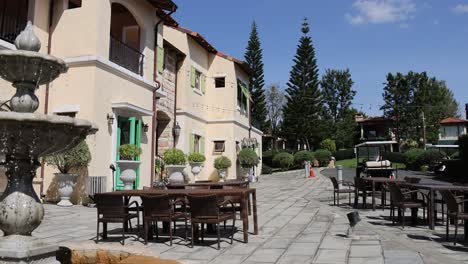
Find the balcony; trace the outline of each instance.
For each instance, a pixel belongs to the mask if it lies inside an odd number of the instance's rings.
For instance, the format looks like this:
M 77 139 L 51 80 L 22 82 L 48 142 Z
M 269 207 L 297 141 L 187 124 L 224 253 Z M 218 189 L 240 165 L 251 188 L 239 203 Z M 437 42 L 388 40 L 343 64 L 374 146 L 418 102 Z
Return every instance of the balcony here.
M 144 55 L 137 50 L 134 49 L 123 42 L 111 36 L 110 37 L 110 51 L 109 60 L 141 76 L 143 75 L 143 67 Z
M 14 43 L 15 39 L 19 34 L 25 27 L 27 22 L 28 4 L 28 0 L 20 0 L 16 1 L 0 0 L 0 39 L 10 43 Z

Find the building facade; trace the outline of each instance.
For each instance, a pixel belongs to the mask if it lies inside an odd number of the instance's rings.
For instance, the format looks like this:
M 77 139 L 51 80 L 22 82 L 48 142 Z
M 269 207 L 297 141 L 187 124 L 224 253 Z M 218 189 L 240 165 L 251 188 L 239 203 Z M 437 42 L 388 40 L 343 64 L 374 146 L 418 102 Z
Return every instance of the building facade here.
M 204 152 L 207 158 L 200 179 L 213 179 L 218 176 L 213 167 L 213 160 L 220 155 L 228 156 L 234 164 L 229 173 L 230 177 L 236 177 L 240 171 L 237 161 L 237 153 L 243 147 L 254 147 L 261 156 L 261 132 L 249 125 L 249 95 L 248 90 L 249 70 L 244 62 L 220 53 L 198 34 L 181 28 L 169 15 L 178 8 L 171 0 L 143 0 L 139 1 L 123 0 L 20 0 L 16 1 L 0 0 L 1 11 L 0 28 L 0 49 L 15 49 L 13 42 L 29 20 L 33 23 L 35 32 L 42 44 L 41 51 L 63 59 L 70 69 L 49 85 L 40 86 L 36 93 L 40 101 L 39 113 L 63 115 L 89 120 L 99 128 L 97 133 L 86 138 L 93 159 L 87 169 L 86 175 L 105 178 L 106 191 L 123 188 L 123 183 L 119 179 L 120 170 L 116 163 L 119 158 L 118 149 L 121 144 L 135 144 L 142 147 L 141 162 L 134 188 L 149 186 L 156 178 L 154 161 L 162 156 L 164 150 L 175 147 L 182 149 L 187 154 L 194 152 Z M 45 164 L 38 172 L 34 181 L 37 194 L 46 194 L 49 187 L 54 185 L 54 174 L 58 170 Z M 15 91 L 11 85 L 0 80 L 0 101 L 9 100 Z M 0 172 L 0 193 L 5 188 L 6 176 Z M 176 138 L 173 132 L 175 126 L 180 127 L 180 136 Z M 117 170 L 113 173 L 109 165 L 113 165 Z
M 457 118 L 447 118 L 440 121 L 439 138 L 438 145 L 456 145 L 458 141 L 459 136 L 467 134 L 468 126 L 468 120 Z
M 178 68 L 176 80 L 177 86 L 175 123 L 179 126 L 181 131 L 179 137 L 175 139 L 175 146 L 188 154 L 195 152 L 202 153 L 206 156 L 205 166 L 196 180 L 215 180 L 219 177 L 213 165 L 215 159 L 222 155 L 227 156 L 232 161 L 233 165 L 228 172 L 228 178 L 232 179 L 242 175 L 237 156 L 238 152 L 244 147 L 250 147 L 255 149 L 261 158 L 261 152 L 262 132 L 250 125 L 250 96 L 248 90 L 249 74 L 250 70 L 244 62 L 224 54 L 220 52 L 198 33 L 182 27 L 164 26 L 165 48 L 175 49 L 179 55 Z M 260 173 L 261 164 L 258 164 L 256 174 Z M 187 168 L 187 174 L 193 179 L 191 172 Z

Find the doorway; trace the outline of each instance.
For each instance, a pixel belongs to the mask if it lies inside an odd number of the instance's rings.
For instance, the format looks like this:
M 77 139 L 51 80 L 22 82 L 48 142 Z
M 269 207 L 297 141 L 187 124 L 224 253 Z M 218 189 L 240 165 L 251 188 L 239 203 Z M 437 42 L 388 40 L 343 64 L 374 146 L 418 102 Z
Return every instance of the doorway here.
M 136 117 L 123 117 L 119 116 L 118 118 L 117 131 L 116 160 L 120 160 L 119 150 L 120 146 L 126 144 L 133 144 L 140 147 L 141 143 L 142 120 L 137 119 Z M 124 186 L 123 182 L 119 179 L 120 173 L 120 169 L 118 165 L 116 169 L 115 180 L 115 190 L 123 190 Z M 133 189 L 138 189 L 140 181 L 140 168 L 138 168 L 136 172 L 137 172 L 137 176 L 134 184 Z M 135 160 L 139 161 L 140 157 L 135 158 Z

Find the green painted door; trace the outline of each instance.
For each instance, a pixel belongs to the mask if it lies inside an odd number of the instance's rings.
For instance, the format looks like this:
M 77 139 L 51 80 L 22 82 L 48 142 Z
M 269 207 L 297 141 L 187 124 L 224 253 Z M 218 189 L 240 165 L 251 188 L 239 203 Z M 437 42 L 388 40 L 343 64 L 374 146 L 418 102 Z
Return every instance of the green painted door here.
M 134 117 L 120 117 L 119 115 L 118 120 L 117 138 L 116 153 L 116 160 L 120 160 L 119 150 L 118 152 L 120 146 L 126 144 L 134 144 L 140 147 L 141 143 L 141 135 L 142 121 L 138 120 Z M 120 169 L 117 165 L 116 172 L 115 177 L 116 177 L 115 181 L 116 186 L 115 187 L 116 190 L 122 190 L 124 186 L 122 181 L 119 179 L 120 173 Z M 137 177 L 133 188 L 137 190 L 140 182 L 140 170 L 138 167 L 137 172 Z M 140 157 L 138 157 L 134 160 L 140 160 Z

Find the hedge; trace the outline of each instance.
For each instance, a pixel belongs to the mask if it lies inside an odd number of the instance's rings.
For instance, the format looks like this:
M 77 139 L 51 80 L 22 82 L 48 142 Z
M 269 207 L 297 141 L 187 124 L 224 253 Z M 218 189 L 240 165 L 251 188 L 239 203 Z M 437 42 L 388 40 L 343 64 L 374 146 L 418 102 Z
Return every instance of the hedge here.
M 261 172 L 263 175 L 268 174 L 272 174 L 273 169 L 269 166 L 264 164 L 262 164 L 262 172 Z
M 321 167 L 322 166 L 328 166 L 329 163 L 331 159 L 332 153 L 329 151 L 324 149 L 320 149 L 316 151 L 315 152 L 315 159 L 317 159 Z
M 393 163 L 401 163 L 406 164 L 407 158 L 406 160 L 406 156 L 404 153 L 396 152 L 384 152 L 382 153 L 382 157 L 384 160 L 388 160 L 392 162 Z
M 413 170 L 420 170 L 422 165 L 429 165 L 434 164 L 440 162 L 446 158 L 446 154 L 437 150 L 411 149 L 404 153 L 406 157 L 406 161 L 405 163 L 407 168 Z
M 468 134 L 466 134 L 460 136 L 458 141 L 459 147 L 459 155 L 462 160 L 466 162 L 468 162 Z
M 283 170 L 287 170 L 293 165 L 294 161 L 294 157 L 293 155 L 286 152 L 276 154 L 273 158 L 273 164 L 277 167 L 281 168 Z
M 333 155 L 337 161 L 340 160 L 352 159 L 356 157 L 355 156 L 354 149 L 351 148 L 351 149 L 338 150 L 338 151 L 333 152 Z
M 294 163 L 299 166 L 303 166 L 304 161 L 313 161 L 314 159 L 314 154 L 311 152 L 306 150 L 302 150 L 294 154 Z

